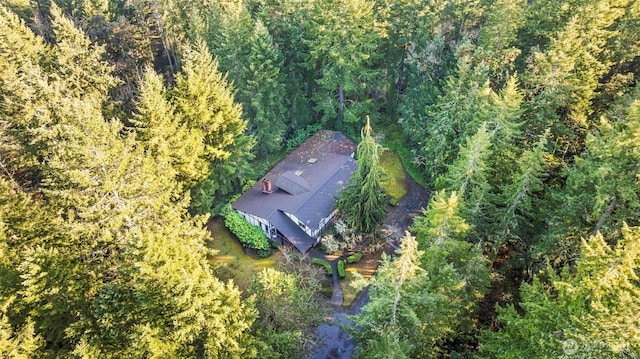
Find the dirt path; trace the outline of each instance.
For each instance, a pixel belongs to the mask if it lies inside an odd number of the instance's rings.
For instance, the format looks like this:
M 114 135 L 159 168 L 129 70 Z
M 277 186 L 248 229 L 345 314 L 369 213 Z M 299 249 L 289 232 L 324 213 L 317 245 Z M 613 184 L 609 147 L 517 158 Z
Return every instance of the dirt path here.
M 336 305 L 331 321 L 319 326 L 316 331 L 318 342 L 315 348 L 309 357 L 313 359 L 335 359 L 350 358 L 356 349 L 354 341 L 343 328 L 352 324 L 347 315 L 357 314 L 368 301 L 368 291 L 366 287 L 357 297 L 351 306 L 345 309 L 341 306 Z M 382 233 L 387 236 L 388 242 L 393 248 L 397 248 L 406 231 L 413 223 L 414 218 L 422 213 L 422 209 L 426 207 L 429 199 L 429 192 L 417 184 L 405 171 L 407 184 L 407 194 L 399 201 L 397 206 L 391 209 L 383 224 Z M 342 296 L 339 283 L 335 281 L 337 277 L 334 267 L 334 297 L 331 301 L 335 305 Z M 336 294 L 336 287 L 340 292 Z

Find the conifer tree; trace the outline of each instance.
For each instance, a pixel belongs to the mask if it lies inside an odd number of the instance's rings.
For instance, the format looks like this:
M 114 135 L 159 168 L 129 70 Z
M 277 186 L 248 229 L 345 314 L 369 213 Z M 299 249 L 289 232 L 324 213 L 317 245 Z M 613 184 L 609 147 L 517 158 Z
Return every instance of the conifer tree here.
M 527 5 L 524 1 L 499 0 L 491 2 L 483 15 L 486 19 L 482 25 L 477 48 L 474 52 L 474 58 L 487 66 L 492 75 L 492 81 L 495 83 L 500 83 L 506 79 L 512 71 L 515 61 L 522 51 L 517 44 L 517 35 L 524 25 L 525 10 Z
M 557 191 L 554 197 L 556 202 L 562 201 L 562 210 L 555 211 L 550 223 L 553 227 L 546 235 L 545 242 L 542 247 L 549 252 L 549 257 L 565 260 L 578 254 L 578 244 L 575 239 L 599 231 L 610 238 L 617 239 L 622 221 L 634 226 L 639 225 L 637 213 L 640 209 L 640 194 L 637 183 L 638 175 L 637 164 L 640 160 L 638 133 L 640 128 L 640 103 L 637 92 L 621 98 L 607 115 L 603 117 L 597 129 L 587 136 L 585 150 L 566 171 L 568 175 L 566 187 L 561 191 Z
M 523 96 L 519 88 L 519 82 L 516 75 L 511 75 L 507 80 L 503 88 L 497 93 L 492 91 L 490 105 L 485 109 L 481 110 L 487 122 L 487 128 L 492 137 L 492 151 L 487 160 L 491 165 L 489 171 L 489 182 L 494 188 L 502 186 L 514 172 L 516 163 L 522 151 L 521 147 L 529 147 L 523 136 L 524 123 L 521 119 Z
M 36 147 L 32 152 L 17 150 L 12 153 L 25 158 L 17 161 L 36 170 L 42 180 L 34 183 L 3 170 L 0 197 L 0 252 L 12 254 L 10 262 L 0 262 L 0 304 L 11 300 L 11 310 L 2 311 L 1 323 L 6 315 L 13 331 L 8 337 L 24 342 L 25 349 L 36 346 L 39 356 L 62 357 L 99 357 L 254 356 L 249 331 L 254 315 L 253 309 L 241 302 L 239 291 L 230 283 L 224 284 L 211 274 L 204 243 L 208 235 L 203 229 L 202 219 L 190 219 L 186 212 L 188 202 L 171 176 L 165 176 L 166 166 L 159 165 L 146 146 L 124 130 L 119 121 L 106 121 L 101 113 L 111 79 L 104 63 L 96 64 L 96 73 L 73 67 L 72 58 L 81 64 L 90 64 L 97 60 L 89 44 L 77 29 L 70 29 L 68 20 L 53 17 L 58 39 L 70 39 L 43 49 L 52 56 L 41 63 L 29 63 L 36 71 L 29 71 L 36 96 L 27 105 L 38 104 L 38 112 L 16 111 L 5 117 L 8 128 L 16 129 L 5 134 L 13 143 Z M 8 20 L 9 37 L 23 36 L 29 32 L 20 22 Z M 19 65 L 0 61 L 0 69 L 12 74 Z M 2 94 L 17 99 L 19 86 L 8 86 Z M 22 58 L 35 58 L 33 48 L 25 47 Z M 57 59 L 60 67 L 51 68 L 51 59 Z M 33 337 L 31 344 L 15 336 Z M 4 11 L 2 19 L 14 17 Z M 29 220 L 19 220 L 22 215 L 29 215 Z M 155 86 L 156 94 L 161 92 L 161 86 Z
M 458 215 L 460 205 L 454 192 L 447 200 L 445 192 L 438 192 L 424 212 L 424 217 L 418 217 L 411 230 L 417 234 L 415 238 L 408 233 L 402 240 L 397 257 L 392 261 L 385 257 L 376 277 L 370 285 L 370 301 L 354 319 L 356 325 L 353 334 L 364 358 L 369 355 L 412 358 L 433 357 L 442 350 L 442 345 L 448 338 L 475 330 L 473 319 L 477 309 L 477 304 L 487 290 L 489 282 L 489 264 L 478 246 L 465 241 L 464 237 L 470 226 Z M 374 349 L 380 353 L 371 354 Z
M 6 314 L 11 304 L 12 299 L 8 299 L 0 308 L 0 354 L 3 358 L 12 359 L 26 359 L 36 357 L 41 351 L 41 347 L 44 342 L 40 336 L 36 334 L 33 321 L 29 318 L 15 331 L 9 321 L 9 316 Z M 0 243 L 4 242 L 1 238 Z
M 499 317 L 502 327 L 498 332 L 485 331 L 481 339 L 480 357 L 491 358 L 518 358 L 535 353 L 539 356 L 558 357 L 566 354 L 578 357 L 626 358 L 640 353 L 640 339 L 637 323 L 637 314 L 640 309 L 640 290 L 637 284 L 638 278 L 637 271 L 640 265 L 640 233 L 638 228 L 624 225 L 621 230 L 622 235 L 616 246 L 610 246 L 600 233 L 582 241 L 582 252 L 576 264 L 575 271 L 571 271 L 567 268 L 558 276 L 551 267 L 545 272 L 540 272 L 531 284 L 523 284 L 521 291 L 522 300 L 520 304 L 523 314 L 512 305 L 499 308 Z
M 314 72 L 315 81 L 318 86 L 313 97 L 315 105 L 314 109 L 321 115 L 321 121 L 339 130 L 343 130 L 358 121 L 365 113 L 374 113 L 377 107 L 373 100 L 368 97 L 379 74 L 372 66 L 374 62 L 380 39 L 384 35 L 376 23 L 373 11 L 373 2 L 365 0 L 332 1 L 312 1 L 310 10 L 311 20 L 307 24 L 305 35 L 308 35 L 305 42 L 309 49 L 309 55 L 304 64 L 307 69 Z
M 40 65 L 46 59 L 47 51 L 43 41 L 27 28 L 22 20 L 14 13 L 0 3 L 0 52 L 4 55 L 0 59 L 0 75 L 3 80 L 0 84 L 0 91 L 2 99 L 2 105 L 0 109 L 0 125 L 1 151 L 3 170 L 25 185 L 30 181 L 32 186 L 41 180 L 40 176 L 35 166 L 37 162 L 39 147 L 34 141 L 34 134 L 30 130 L 43 114 L 38 115 L 37 108 L 42 108 L 44 100 L 48 95 Z
M 105 101 L 109 90 L 119 82 L 111 75 L 112 67 L 102 60 L 104 47 L 94 45 L 84 33 L 73 24 L 72 20 L 63 15 L 59 8 L 53 3 L 50 9 L 52 18 L 51 25 L 55 39 L 56 55 L 51 57 L 52 62 L 50 68 L 56 77 L 58 77 L 65 86 L 64 90 L 71 95 L 78 96 L 82 94 L 86 99 L 96 97 L 96 100 Z
M 202 24 L 189 27 L 198 28 L 203 28 L 199 31 L 190 31 L 191 42 L 197 42 L 199 38 L 204 39 L 212 53 L 219 63 L 220 71 L 226 74 L 238 90 L 245 88 L 246 81 L 250 79 L 244 76 L 245 68 L 250 65 L 251 48 L 254 31 L 254 23 L 244 1 L 222 0 L 208 3 L 204 6 L 187 2 L 186 7 L 190 8 L 190 14 L 186 15 L 197 19 L 202 18 Z
M 519 162 L 519 170 L 513 174 L 511 179 L 505 187 L 501 189 L 502 203 L 504 210 L 497 213 L 497 220 L 501 227 L 496 230 L 496 235 L 503 237 L 497 240 L 502 242 L 510 237 L 517 238 L 526 238 L 527 236 L 520 234 L 519 230 L 522 223 L 533 223 L 536 209 L 540 207 L 536 205 L 536 194 L 544 189 L 543 179 L 549 175 L 545 172 L 546 166 L 545 160 L 547 140 L 546 136 L 542 136 L 533 149 L 524 151 Z
M 368 116 L 367 121 L 361 132 L 361 139 L 357 151 L 357 168 L 350 180 L 348 186 L 341 191 L 340 197 L 337 201 L 337 207 L 350 226 L 358 231 L 366 233 L 373 233 L 386 215 L 386 196 L 385 189 L 381 184 L 384 174 L 383 170 L 379 163 L 380 153 L 383 149 L 373 138 Z
M 166 175 L 170 177 L 177 176 L 179 183 L 190 184 L 201 179 L 207 174 L 208 164 L 204 159 L 204 152 L 205 148 L 202 139 L 195 135 L 191 135 L 189 127 L 184 123 L 183 118 L 176 113 L 175 108 L 170 102 L 161 76 L 155 73 L 153 69 L 147 67 L 140 85 L 140 93 L 136 106 L 136 112 L 132 121 L 136 130 L 136 138 L 149 150 L 148 154 L 154 157 L 159 164 L 168 166 Z
M 353 330 L 352 334 L 359 346 L 359 352 L 363 358 L 370 356 L 377 358 L 410 358 L 418 343 L 427 346 L 434 342 L 426 338 L 418 336 L 423 328 L 421 318 L 428 316 L 433 328 L 442 323 L 436 312 L 446 306 L 447 302 L 446 297 L 438 293 L 428 293 L 425 283 L 428 279 L 428 274 L 420 266 L 421 257 L 423 252 L 418 250 L 418 244 L 413 236 L 407 233 L 402 240 L 397 257 L 392 261 L 389 257 L 385 256 L 374 281 L 370 285 L 369 294 L 370 298 L 368 303 L 362 308 L 361 312 L 352 318 L 358 330 Z
M 594 108 L 590 105 L 595 96 L 599 80 L 608 70 L 610 64 L 609 53 L 605 45 L 615 35 L 611 28 L 624 13 L 627 0 L 608 1 L 604 0 L 594 0 L 577 4 L 572 7 L 566 6 L 560 11 L 556 10 L 558 4 L 542 2 L 548 11 L 558 13 L 552 15 L 553 22 L 560 21 L 552 27 L 562 24 L 566 25 L 548 33 L 549 48 L 534 48 L 528 60 L 528 70 L 523 78 L 524 82 L 534 96 L 530 101 L 525 115 L 530 124 L 530 131 L 537 136 L 541 135 L 547 128 L 551 129 L 551 140 L 557 142 L 555 148 L 562 149 L 563 153 L 556 154 L 563 160 L 569 160 L 580 151 L 586 130 L 592 125 Z
M 242 108 L 233 101 L 233 92 L 223 75 L 219 72 L 217 61 L 213 59 L 204 41 L 199 41 L 194 48 L 186 48 L 182 68 L 176 79 L 175 100 L 178 112 L 182 115 L 189 128 L 195 131 L 192 135 L 201 137 L 205 147 L 205 155 L 208 160 L 223 159 L 227 158 L 230 154 L 227 147 L 233 144 L 236 137 L 242 135 L 247 123 L 241 119 Z
M 470 227 L 460 215 L 461 203 L 456 191 L 452 192 L 448 197 L 446 191 L 440 190 L 433 194 L 430 200 L 428 209 L 423 210 L 423 216 L 416 217 L 414 225 L 411 230 L 419 238 L 428 238 L 430 242 L 437 244 L 442 243 L 446 238 L 463 239 Z
M 472 224 L 485 221 L 485 217 L 491 205 L 489 197 L 491 186 L 488 181 L 489 176 L 489 158 L 492 152 L 492 136 L 487 129 L 487 124 L 485 121 L 472 137 L 467 137 L 466 142 L 460 149 L 458 157 L 454 160 L 453 164 L 448 166 L 448 172 L 436 181 L 437 188 L 460 192 L 460 197 L 464 200 L 466 216 Z
M 201 40 L 194 49 L 187 49 L 181 71 L 177 76 L 174 97 L 177 113 L 183 120 L 188 129 L 191 140 L 196 141 L 196 138 L 204 144 L 204 155 L 202 160 L 209 165 L 208 172 L 196 182 L 189 183 L 187 187 L 192 188 L 192 211 L 199 213 L 209 213 L 215 198 L 222 198 L 240 190 L 245 182 L 251 168 L 248 162 L 252 157 L 250 151 L 254 144 L 254 140 L 244 134 L 247 124 L 242 118 L 242 110 L 240 105 L 234 102 L 233 92 L 225 77 L 218 71 L 217 61 L 213 59 L 205 43 Z
M 471 137 L 467 137 L 466 142 L 460 149 L 459 156 L 448 169 L 447 175 L 439 180 L 437 184 L 450 190 L 458 191 L 463 196 L 469 197 L 476 188 L 480 190 L 487 190 L 488 185 L 486 176 L 487 168 L 487 160 L 491 153 L 491 136 L 487 129 L 486 123 L 483 123 L 475 134 Z
M 386 71 L 387 81 L 392 85 L 391 90 L 386 92 L 388 110 L 386 111 L 389 116 L 397 116 L 393 111 L 398 105 L 403 118 L 407 120 L 413 120 L 415 116 L 422 116 L 422 110 L 428 99 L 429 90 L 433 91 L 439 77 L 442 76 L 444 64 L 441 57 L 443 46 L 440 36 L 434 36 L 433 28 L 438 28 L 440 19 L 439 14 L 446 5 L 446 1 L 432 1 L 428 2 L 412 0 L 375 1 L 374 9 L 379 22 L 384 25 L 388 35 L 383 38 L 379 51 L 384 53 L 384 64 L 389 67 Z
M 285 106 L 286 90 L 284 83 L 284 77 L 281 71 L 283 64 L 282 55 L 278 49 L 274 47 L 273 39 L 259 19 L 254 26 L 254 31 L 251 43 L 251 52 L 248 59 L 249 64 L 246 68 L 243 77 L 246 81 L 243 87 L 239 88 L 238 98 L 243 104 L 244 113 L 248 123 L 248 133 L 256 137 L 256 145 L 254 150 L 258 157 L 263 157 L 282 148 L 286 129 L 286 110 Z
M 468 55 L 458 59 L 458 71 L 445 79 L 442 93 L 434 104 L 426 106 L 426 116 L 422 116 L 420 122 L 415 122 L 409 119 L 403 121 L 403 128 L 413 141 L 420 141 L 418 154 L 421 162 L 425 164 L 425 176 L 433 182 L 441 175 L 446 172 L 447 165 L 457 158 L 458 150 L 462 145 L 465 138 L 476 133 L 482 122 L 486 120 L 485 115 L 486 109 L 490 107 L 491 97 L 491 91 L 487 77 L 486 68 L 482 67 L 474 68 Z
M 309 50 L 306 44 L 307 36 L 305 30 L 310 19 L 309 7 L 312 2 L 300 2 L 296 0 L 278 0 L 273 2 L 249 2 L 249 8 L 256 18 L 262 22 L 273 39 L 273 43 L 281 52 L 283 59 L 282 73 L 285 77 L 287 115 L 286 120 L 289 131 L 303 128 L 314 120 L 314 115 L 310 98 L 314 95 L 313 70 L 306 69 L 304 65 Z
M 443 293 L 447 296 L 450 303 L 448 315 L 454 315 L 442 328 L 445 332 L 439 335 L 462 335 L 473 332 L 476 328 L 473 319 L 477 315 L 478 304 L 488 289 L 489 281 L 489 262 L 483 254 L 483 249 L 477 244 L 472 243 L 467 240 L 472 228 L 462 216 L 464 204 L 453 191 L 448 197 L 445 191 L 439 191 L 430 199 L 428 207 L 423 211 L 423 216 L 417 217 L 410 231 L 415 233 L 420 249 L 424 252 L 421 263 L 421 268 L 430 273 L 429 290 L 433 292 Z

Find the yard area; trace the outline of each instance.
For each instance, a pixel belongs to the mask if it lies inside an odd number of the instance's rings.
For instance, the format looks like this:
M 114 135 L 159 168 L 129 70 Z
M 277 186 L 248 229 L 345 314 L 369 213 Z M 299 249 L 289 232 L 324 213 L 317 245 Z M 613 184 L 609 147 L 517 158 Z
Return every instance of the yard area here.
M 269 258 L 256 258 L 247 254 L 239 242 L 226 228 L 222 219 L 216 218 L 208 222 L 207 227 L 212 236 L 207 246 L 219 252 L 209 260 L 214 266 L 215 275 L 224 281 L 232 279 L 243 292 L 247 290 L 256 274 L 265 268 L 279 269 L 280 264 L 283 260 L 283 255 L 279 250 L 274 250 Z M 424 205 L 424 195 L 420 194 L 417 198 L 423 198 L 420 202 L 411 199 L 406 195 L 408 191 L 424 190 L 407 177 L 399 157 L 394 151 L 384 151 L 381 155 L 380 162 L 387 176 L 383 184 L 390 198 L 395 199 L 395 206 L 388 206 L 389 214 L 383 226 L 382 233 L 385 238 L 401 236 L 406 228 Z M 340 282 L 344 299 L 343 306 L 348 307 L 356 299 L 358 291 L 350 285 L 355 279 L 354 273 L 357 272 L 367 280 L 372 276 L 380 263 L 382 252 L 391 253 L 394 248 L 384 243 L 376 249 L 364 252 L 362 258 L 356 263 L 346 264 L 346 276 Z M 325 290 L 329 300 L 331 296 L 331 288 L 329 282 Z M 330 261 L 338 257 L 327 256 Z M 396 241 L 400 238 L 391 238 Z
M 384 245 L 377 250 L 364 254 L 360 261 L 346 266 L 346 277 L 341 281 L 341 285 L 344 299 L 343 304 L 344 308 L 350 306 L 356 298 L 359 292 L 350 285 L 356 278 L 354 275 L 355 272 L 359 273 L 365 280 L 369 280 L 376 270 L 380 262 L 383 251 L 388 254 L 392 253 L 393 249 L 390 245 Z M 411 184 L 406 174 L 400 158 L 395 152 L 386 150 L 380 155 L 380 163 L 386 174 L 386 179 L 382 183 L 390 199 L 394 199 L 396 204 L 399 204 L 401 199 L 405 197 Z M 401 205 L 388 208 L 390 218 L 397 218 L 401 216 L 409 216 L 406 206 Z M 383 231 L 386 235 L 387 220 L 385 224 Z
M 383 187 L 385 188 L 389 197 L 398 201 L 407 194 L 407 184 L 406 175 L 400 157 L 395 152 L 386 150 L 380 155 L 380 163 L 386 174 L 386 178 L 382 183 Z
M 275 250 L 269 258 L 254 258 L 244 252 L 244 249 L 237 239 L 230 233 L 224 225 L 224 220 L 220 218 L 214 218 L 207 223 L 207 227 L 212 236 L 211 240 L 207 243 L 208 247 L 218 251 L 217 255 L 213 256 L 209 261 L 217 267 L 214 270 L 217 277 L 224 281 L 232 279 L 241 290 L 245 293 L 255 275 L 265 268 L 271 268 L 278 269 L 282 256 L 280 252 Z

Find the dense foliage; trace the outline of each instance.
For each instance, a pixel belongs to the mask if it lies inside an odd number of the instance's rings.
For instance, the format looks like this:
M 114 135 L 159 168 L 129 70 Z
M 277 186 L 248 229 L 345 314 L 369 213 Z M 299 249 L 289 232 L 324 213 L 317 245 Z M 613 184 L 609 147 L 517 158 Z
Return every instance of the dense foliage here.
M 188 181 L 181 180 L 179 162 L 161 151 L 162 143 L 152 151 L 145 141 L 140 141 L 118 121 L 104 117 L 109 90 L 119 82 L 110 75 L 110 66 L 102 60 L 103 49 L 92 44 L 56 6 L 51 5 L 49 23 L 54 39 L 47 43 L 6 7 L 0 7 L 2 55 L 0 61 L 2 108 L 2 175 L 0 188 L 1 248 L 2 253 L 0 291 L 3 346 L 0 352 L 18 355 L 11 347 L 19 344 L 23 355 L 39 357 L 95 357 L 108 358 L 139 357 L 254 356 L 250 329 L 256 313 L 253 307 L 241 300 L 239 290 L 231 283 L 223 283 L 212 275 L 207 259 L 203 218 L 189 216 Z
M 243 299 L 232 283 L 223 283 L 211 274 L 202 215 L 220 207 L 276 160 L 319 128 L 338 129 L 355 138 L 368 115 L 383 141 L 393 142 L 420 183 L 426 183 L 433 195 L 394 259 L 385 260 L 370 288 L 371 301 L 354 320 L 362 330 L 354 334 L 362 356 L 397 357 L 477 356 L 484 357 L 562 356 L 589 357 L 638 356 L 638 228 L 640 224 L 640 94 L 636 85 L 640 61 L 640 2 L 631 0 L 341 0 L 215 0 L 43 1 L 3 0 L 0 9 L 0 357 L 252 357 L 259 350 L 274 357 L 296 355 L 301 333 L 276 311 L 273 323 L 255 311 L 273 310 L 274 302 Z M 358 210 L 350 224 L 371 232 L 384 216 L 384 200 L 375 181 L 365 182 L 374 158 L 360 154 L 360 197 L 343 196 L 343 211 Z M 298 293 L 299 282 L 282 274 L 265 273 L 260 287 L 275 293 L 281 290 L 272 279 L 288 287 L 282 293 Z M 377 151 L 368 133 L 362 133 L 362 141 Z M 289 305 L 299 308 L 302 294 Z
M 268 256 L 270 253 L 271 246 L 269 241 L 262 230 L 258 227 L 250 224 L 239 214 L 232 210 L 231 210 L 224 214 L 225 220 L 225 226 L 235 235 L 242 245 L 248 248 L 255 249 L 260 256 Z
M 356 154 L 357 160 L 357 167 L 348 184 L 340 193 L 336 205 L 341 215 L 350 227 L 359 232 L 366 233 L 374 233 L 385 217 L 387 213 L 386 209 L 387 197 L 385 189 L 381 183 L 385 175 L 383 169 L 379 163 L 382 146 L 377 143 L 373 136 L 368 116 L 367 121 L 361 132 L 361 140 L 358 145 Z
M 312 282 L 303 279 L 296 273 L 287 273 L 271 269 L 265 269 L 255 278 L 249 292 L 256 296 L 256 307 L 261 314 L 257 320 L 258 336 L 268 345 L 260 351 L 260 358 L 302 358 L 308 345 L 305 340 L 308 335 L 307 331 L 320 324 L 326 312 L 323 308 L 322 299 L 319 294 L 320 287 L 318 282 Z

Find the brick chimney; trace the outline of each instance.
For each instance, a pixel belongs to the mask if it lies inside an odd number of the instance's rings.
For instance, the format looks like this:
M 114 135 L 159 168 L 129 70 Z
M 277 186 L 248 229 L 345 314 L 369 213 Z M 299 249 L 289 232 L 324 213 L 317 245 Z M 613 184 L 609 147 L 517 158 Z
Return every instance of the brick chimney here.
M 272 185 L 270 180 L 265 178 L 265 179 L 262 180 L 263 188 L 262 192 L 266 194 L 271 194 L 272 192 Z

